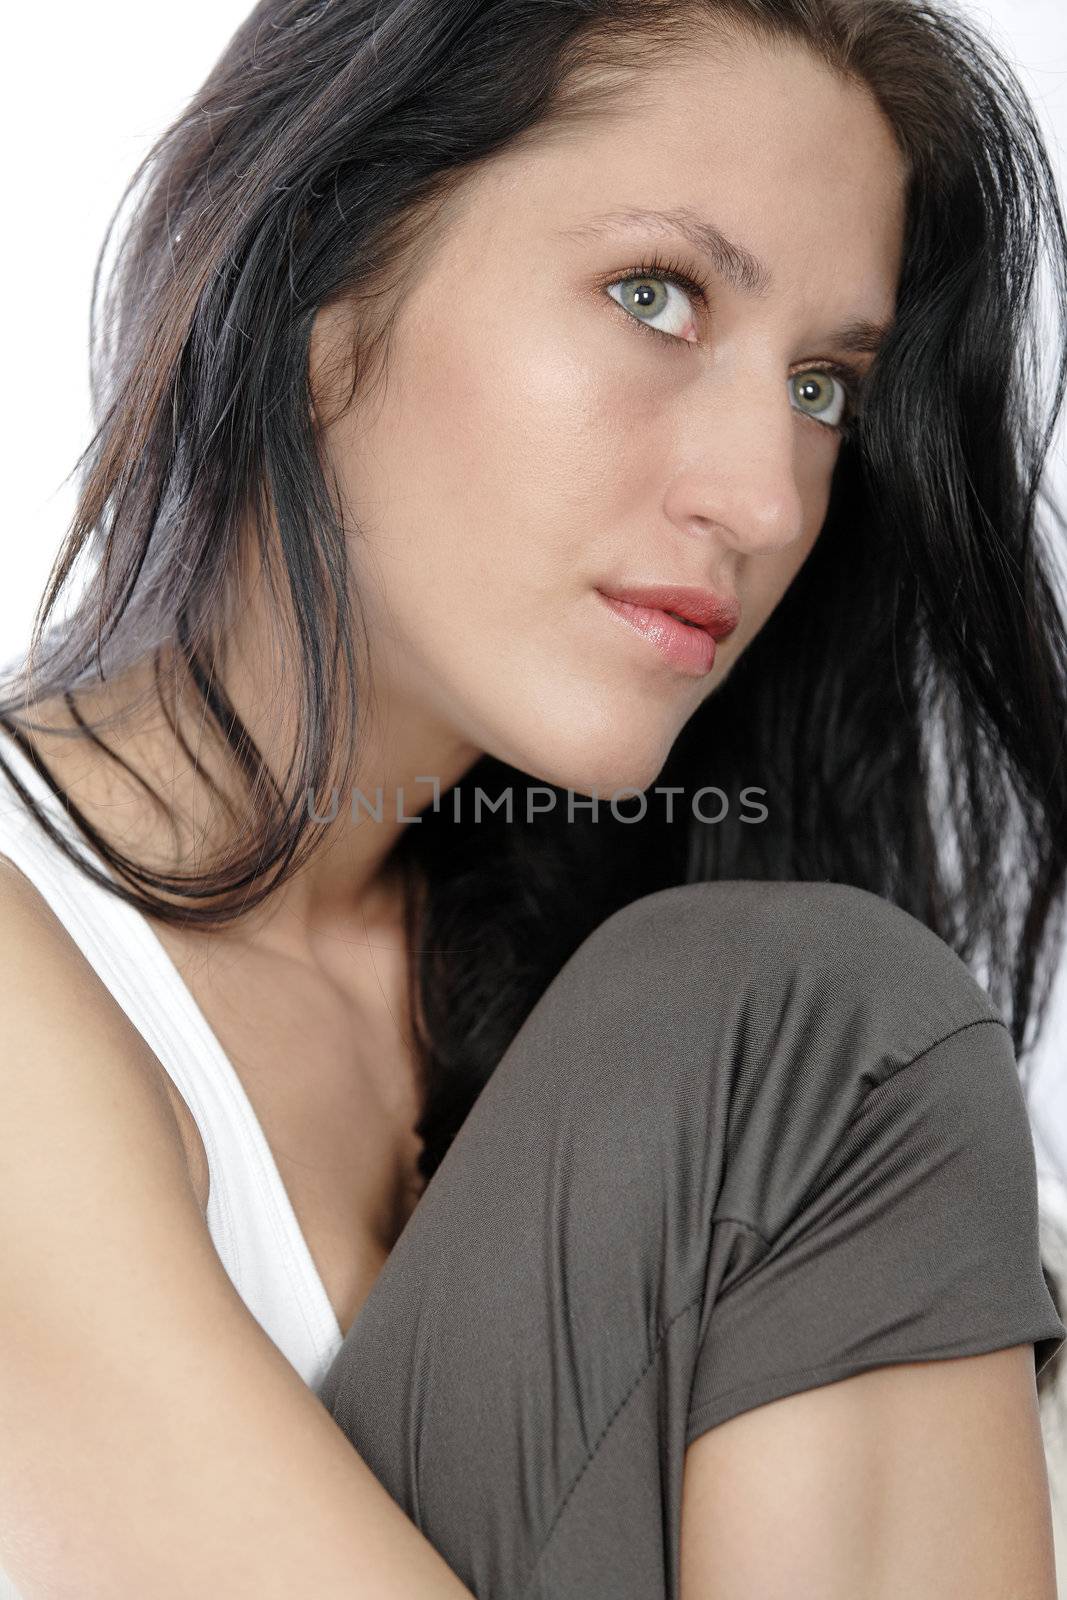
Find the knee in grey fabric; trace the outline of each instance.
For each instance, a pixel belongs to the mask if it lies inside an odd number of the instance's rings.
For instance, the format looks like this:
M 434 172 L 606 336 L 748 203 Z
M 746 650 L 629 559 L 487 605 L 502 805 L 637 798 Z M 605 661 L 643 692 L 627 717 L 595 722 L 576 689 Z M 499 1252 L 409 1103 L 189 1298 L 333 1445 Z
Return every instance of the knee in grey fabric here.
M 686 1446 L 704 1429 L 765 1401 L 894 1362 L 970 1354 L 1032 1339 L 1042 1363 L 1064 1335 L 1039 1269 L 1034 1150 L 1009 1035 L 987 995 L 953 951 L 907 912 L 850 885 L 733 880 L 664 889 L 612 915 L 577 950 L 534 1007 L 478 1100 L 385 1265 L 329 1376 L 322 1397 L 371 1466 L 478 1596 L 673 1597 L 676 1591 L 681 1482 Z

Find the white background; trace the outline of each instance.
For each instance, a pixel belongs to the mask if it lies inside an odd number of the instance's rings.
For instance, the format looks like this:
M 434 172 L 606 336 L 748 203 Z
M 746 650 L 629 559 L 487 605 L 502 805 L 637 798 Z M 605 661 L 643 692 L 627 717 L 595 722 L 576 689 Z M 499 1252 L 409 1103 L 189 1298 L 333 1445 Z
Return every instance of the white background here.
M 20 9 L 1 110 L 7 245 L 0 262 L 6 362 L 4 581 L 0 588 L 0 659 L 6 660 L 24 643 L 48 571 L 73 510 L 73 485 L 63 482 L 89 438 L 87 367 L 89 297 L 94 259 L 109 217 L 137 161 L 202 80 L 249 6 L 229 0 L 183 0 L 182 6 L 147 6 L 140 0 L 98 0 L 91 6 L 69 1 L 64 5 Z M 1064 188 L 1067 144 L 1067 32 L 1061 0 L 999 0 L 969 7 L 1014 59 L 1036 107 Z M 1067 1174 L 1067 963 L 1053 1018 L 1035 1057 L 1035 1080 L 1031 1103 L 1040 1165 Z M 1067 501 L 1067 459 L 1060 423 L 1052 486 Z

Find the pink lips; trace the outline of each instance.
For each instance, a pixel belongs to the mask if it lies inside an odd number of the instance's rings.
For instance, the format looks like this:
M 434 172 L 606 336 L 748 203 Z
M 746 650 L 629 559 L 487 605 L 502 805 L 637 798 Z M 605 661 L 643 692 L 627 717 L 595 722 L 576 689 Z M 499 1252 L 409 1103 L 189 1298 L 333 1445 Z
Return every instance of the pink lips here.
M 677 585 L 647 585 L 613 589 L 610 593 L 599 587 L 597 592 L 610 610 L 650 643 L 668 663 L 683 673 L 695 676 L 707 675 L 714 663 L 717 639 L 733 631 L 740 619 L 740 609 L 735 600 L 698 587 Z

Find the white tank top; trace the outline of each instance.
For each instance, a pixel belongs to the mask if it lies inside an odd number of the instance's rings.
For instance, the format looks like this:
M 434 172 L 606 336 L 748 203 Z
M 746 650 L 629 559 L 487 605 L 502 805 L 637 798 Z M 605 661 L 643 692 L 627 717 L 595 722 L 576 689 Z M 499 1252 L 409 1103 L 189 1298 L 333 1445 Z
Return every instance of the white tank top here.
M 31 880 L 110 992 L 141 1034 L 187 1104 L 204 1143 L 209 1175 L 208 1228 L 221 1263 L 249 1311 L 309 1386 L 317 1390 L 342 1340 L 338 1322 L 297 1220 L 262 1129 L 234 1067 L 147 918 L 88 878 L 50 840 L 13 790 L 7 774 L 0 767 L 0 850 Z M 104 861 L 87 846 L 59 800 L 7 731 L 0 727 L 0 757 L 85 859 L 114 878 Z

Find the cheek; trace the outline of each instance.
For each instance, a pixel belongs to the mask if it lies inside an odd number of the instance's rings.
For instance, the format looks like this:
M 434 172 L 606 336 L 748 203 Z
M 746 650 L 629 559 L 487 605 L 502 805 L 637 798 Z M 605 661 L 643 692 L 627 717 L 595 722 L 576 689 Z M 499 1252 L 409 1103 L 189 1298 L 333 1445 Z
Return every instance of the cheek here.
M 597 426 L 599 408 L 595 381 L 558 324 L 498 310 L 494 314 L 428 329 L 423 347 L 435 352 L 420 382 L 408 382 L 405 402 L 392 420 L 393 453 L 408 460 L 408 502 L 413 513 L 412 526 L 435 527 L 435 551 L 443 567 L 493 558 L 483 577 L 492 582 L 503 551 L 517 559 L 519 573 L 535 565 L 554 527 L 574 526 L 594 491 L 608 434 Z
M 834 474 L 840 451 L 839 436 L 804 438 L 809 429 L 804 420 L 797 421 L 798 442 L 795 458 L 796 483 L 802 511 L 802 530 L 800 536 L 786 549 L 777 553 L 779 559 L 772 569 L 771 578 L 778 591 L 775 602 L 780 599 L 807 559 L 819 538 L 829 508 Z
M 741 586 L 744 605 L 742 626 L 727 642 L 732 648 L 724 652 L 724 666 L 728 667 L 759 633 L 788 590 L 816 545 L 821 532 L 830 498 L 831 474 L 826 462 L 811 458 L 817 454 L 813 452 L 798 469 L 798 482 L 804 514 L 804 524 L 802 534 L 782 549 L 766 552 L 746 558 Z
M 371 470 L 402 485 L 400 496 L 389 496 L 397 514 L 388 532 L 407 568 L 419 566 L 412 580 L 456 595 L 475 573 L 479 587 L 536 610 L 539 596 L 577 588 L 601 569 L 629 515 L 649 465 L 648 408 L 639 377 L 641 364 L 610 359 L 610 343 L 599 354 L 587 309 L 566 300 L 515 304 L 481 289 L 452 316 L 443 314 L 441 296 L 428 302 L 407 334 L 398 370 L 370 452 Z
M 432 300 L 397 339 L 389 380 L 375 404 L 353 410 L 332 432 L 331 449 L 350 509 L 352 569 L 373 640 L 389 643 L 375 664 L 431 693 L 466 696 L 543 658 L 561 673 L 559 640 L 571 607 L 603 566 L 603 546 L 618 538 L 620 504 L 634 467 L 618 418 L 618 382 L 608 385 L 575 336 L 566 308 L 551 319 L 498 307 L 491 316 L 482 295 L 476 315 L 449 316 Z

